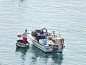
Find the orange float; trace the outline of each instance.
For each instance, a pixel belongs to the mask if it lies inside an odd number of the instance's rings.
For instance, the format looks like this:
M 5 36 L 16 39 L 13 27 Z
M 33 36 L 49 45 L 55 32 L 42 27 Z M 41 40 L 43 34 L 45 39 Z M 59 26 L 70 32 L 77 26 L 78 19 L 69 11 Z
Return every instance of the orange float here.
M 18 33 L 17 36 L 18 37 L 20 38 L 21 37 L 21 33 Z

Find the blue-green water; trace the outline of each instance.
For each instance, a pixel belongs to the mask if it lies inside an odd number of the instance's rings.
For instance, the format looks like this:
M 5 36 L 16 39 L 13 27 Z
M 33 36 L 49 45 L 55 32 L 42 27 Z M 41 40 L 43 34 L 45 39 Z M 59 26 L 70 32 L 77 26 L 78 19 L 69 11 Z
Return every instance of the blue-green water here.
M 66 0 L 0 0 L 0 64 L 3 65 L 86 65 L 86 0 Z M 28 30 L 29 33 L 32 29 L 33 28 L 47 28 L 50 32 L 55 31 L 56 35 L 57 34 L 59 33 L 59 23 L 60 25 L 60 33 L 62 37 L 64 38 L 65 42 L 65 47 L 62 54 L 59 54 L 45 53 L 40 50 L 34 46 L 33 45 L 28 35 L 28 41 L 30 42 L 30 46 L 28 48 L 24 49 L 20 49 L 18 48 L 16 49 L 15 41 L 18 39 L 17 36 L 18 33 L 23 33 L 25 29 L 29 29 Z

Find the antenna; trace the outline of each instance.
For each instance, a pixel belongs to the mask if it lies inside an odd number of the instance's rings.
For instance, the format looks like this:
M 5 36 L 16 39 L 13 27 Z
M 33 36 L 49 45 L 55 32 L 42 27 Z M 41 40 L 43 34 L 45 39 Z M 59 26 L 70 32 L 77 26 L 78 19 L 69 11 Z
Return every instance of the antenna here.
M 32 30 L 33 32 L 33 28 L 32 26 Z
M 61 37 L 60 32 L 60 23 L 59 26 L 59 37 Z

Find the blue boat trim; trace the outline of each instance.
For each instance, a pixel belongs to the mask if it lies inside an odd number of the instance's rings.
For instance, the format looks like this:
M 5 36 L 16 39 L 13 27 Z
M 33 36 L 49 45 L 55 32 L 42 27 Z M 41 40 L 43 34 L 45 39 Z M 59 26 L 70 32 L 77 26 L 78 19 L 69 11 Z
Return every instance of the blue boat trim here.
M 43 50 L 44 52 L 45 48 L 46 47 L 43 48 L 39 46 L 33 41 L 32 41 L 34 45 Z M 40 44 L 40 43 L 39 42 L 39 44 Z

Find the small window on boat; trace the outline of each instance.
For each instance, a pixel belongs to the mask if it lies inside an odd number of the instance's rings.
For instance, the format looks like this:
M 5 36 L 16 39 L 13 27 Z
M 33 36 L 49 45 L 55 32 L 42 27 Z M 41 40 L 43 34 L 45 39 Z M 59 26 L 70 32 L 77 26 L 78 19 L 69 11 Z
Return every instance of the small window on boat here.
M 49 50 L 49 48 L 46 48 L 46 50 Z

